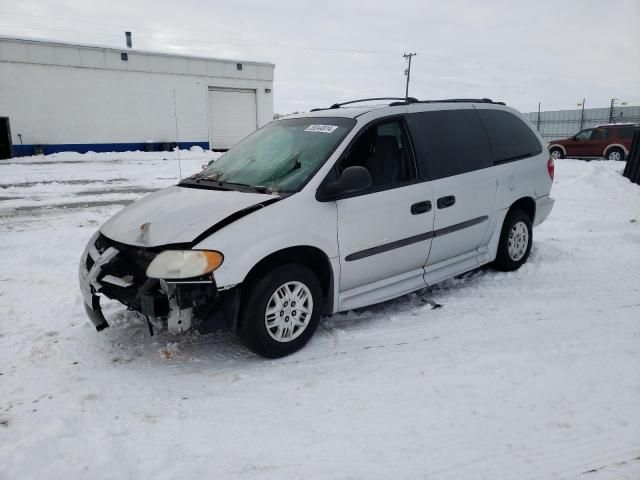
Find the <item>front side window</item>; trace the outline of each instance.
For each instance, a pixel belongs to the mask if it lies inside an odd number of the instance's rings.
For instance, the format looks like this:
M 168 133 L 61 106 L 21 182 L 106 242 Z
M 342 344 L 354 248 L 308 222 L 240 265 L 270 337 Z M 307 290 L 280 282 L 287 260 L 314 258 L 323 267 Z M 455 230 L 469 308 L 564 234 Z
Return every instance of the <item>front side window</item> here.
M 407 134 L 403 125 L 400 120 L 391 120 L 366 128 L 353 143 L 345 157 L 339 163 L 337 168 L 339 176 L 347 167 L 356 166 L 364 166 L 369 172 L 372 179 L 372 188 L 380 189 L 413 180 L 417 178 L 416 170 Z
M 587 129 L 580 132 L 575 136 L 576 140 L 590 140 L 594 129 Z
M 273 191 L 297 191 L 314 174 L 333 152 L 355 124 L 355 120 L 348 118 L 323 117 L 285 119 L 273 122 L 253 133 L 231 149 L 201 172 L 189 180 L 203 182 L 210 181 L 222 185 L 237 185 L 256 188 L 263 188 Z

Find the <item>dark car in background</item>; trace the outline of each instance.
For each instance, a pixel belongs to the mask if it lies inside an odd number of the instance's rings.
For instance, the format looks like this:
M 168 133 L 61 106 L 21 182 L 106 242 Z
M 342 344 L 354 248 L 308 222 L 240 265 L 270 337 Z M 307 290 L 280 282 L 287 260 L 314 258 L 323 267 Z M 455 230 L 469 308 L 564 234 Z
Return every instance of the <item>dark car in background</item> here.
M 625 124 L 614 124 L 602 125 L 582 130 L 572 137 L 566 139 L 554 140 L 549 143 L 549 150 L 552 157 L 556 159 L 568 157 L 573 158 L 589 157 L 593 158 L 603 157 L 610 160 L 625 160 L 629 152 L 633 136 L 633 132 L 636 125 L 629 123 Z

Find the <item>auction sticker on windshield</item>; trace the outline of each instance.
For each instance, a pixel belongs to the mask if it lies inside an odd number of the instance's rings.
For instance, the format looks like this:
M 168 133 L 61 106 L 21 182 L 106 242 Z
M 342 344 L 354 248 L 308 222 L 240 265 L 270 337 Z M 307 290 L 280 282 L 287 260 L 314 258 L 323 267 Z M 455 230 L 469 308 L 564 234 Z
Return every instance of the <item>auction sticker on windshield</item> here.
M 337 129 L 339 127 L 332 125 L 310 125 L 303 131 L 310 132 L 331 133 Z

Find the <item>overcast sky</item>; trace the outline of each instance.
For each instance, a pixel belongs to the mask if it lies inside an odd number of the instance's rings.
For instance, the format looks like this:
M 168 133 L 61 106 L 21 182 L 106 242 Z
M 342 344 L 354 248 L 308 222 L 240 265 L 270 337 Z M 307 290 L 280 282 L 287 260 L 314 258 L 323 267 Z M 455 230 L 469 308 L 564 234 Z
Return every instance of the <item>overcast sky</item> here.
M 274 99 L 276 112 L 283 113 L 329 105 L 336 101 L 363 97 L 404 95 L 404 52 L 418 52 L 413 61 L 410 94 L 419 98 L 486 97 L 502 100 L 524 112 L 535 111 L 540 101 L 544 110 L 576 108 L 576 101 L 585 97 L 587 107 L 606 107 L 613 96 L 634 105 L 640 105 L 640 0 L 510 0 L 455 1 L 409 0 L 351 2 L 347 0 L 222 1 L 204 0 L 139 0 L 96 2 L 88 0 L 0 0 L 0 34 L 43 38 L 124 47 L 124 30 L 133 30 L 134 48 L 247 60 L 263 60 L 275 63 Z

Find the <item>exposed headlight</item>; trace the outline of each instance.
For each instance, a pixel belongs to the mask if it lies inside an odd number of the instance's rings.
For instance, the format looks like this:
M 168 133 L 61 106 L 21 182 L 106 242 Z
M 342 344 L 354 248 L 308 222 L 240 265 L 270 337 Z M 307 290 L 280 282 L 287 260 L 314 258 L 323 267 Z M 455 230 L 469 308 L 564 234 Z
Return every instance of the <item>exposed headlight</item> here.
M 218 268 L 223 262 L 224 257 L 222 253 L 216 251 L 196 250 L 169 250 L 159 253 L 149 265 L 146 271 L 146 275 L 151 278 L 164 279 L 184 279 L 198 277 L 212 272 Z

